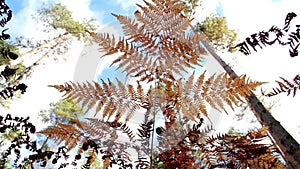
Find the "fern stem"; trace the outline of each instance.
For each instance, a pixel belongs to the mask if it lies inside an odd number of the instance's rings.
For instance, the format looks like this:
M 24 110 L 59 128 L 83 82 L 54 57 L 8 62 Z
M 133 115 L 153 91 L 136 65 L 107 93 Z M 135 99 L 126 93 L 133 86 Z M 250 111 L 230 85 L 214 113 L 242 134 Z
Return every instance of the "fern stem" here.
M 153 154 L 153 150 L 154 136 L 155 132 L 154 134 L 155 119 L 155 109 L 154 111 L 154 120 L 153 125 L 152 129 L 153 127 L 152 134 L 151 143 L 150 158 L 150 169 L 152 169 L 153 161 L 153 156 L 152 158 Z
M 41 148 L 41 150 L 44 149 L 49 139 L 49 137 L 48 135 L 46 139 L 41 146 L 40 150 Z
M 153 112 L 153 117 L 152 132 L 151 144 L 150 155 L 150 169 L 152 169 L 153 163 L 153 150 L 154 140 L 155 132 L 154 132 L 156 117 L 156 113 L 155 109 L 156 111 L 155 105 L 156 107 L 156 96 L 155 96 L 157 92 L 156 93 L 157 87 L 157 80 L 156 80 L 157 78 L 158 80 L 157 75 L 156 73 L 156 77 L 154 83 L 155 81 L 154 93 L 154 97 L 155 101 L 154 99 Z
M 0 146 L 2 146 L 3 142 L 7 139 L 5 138 L 3 138 L 0 142 Z

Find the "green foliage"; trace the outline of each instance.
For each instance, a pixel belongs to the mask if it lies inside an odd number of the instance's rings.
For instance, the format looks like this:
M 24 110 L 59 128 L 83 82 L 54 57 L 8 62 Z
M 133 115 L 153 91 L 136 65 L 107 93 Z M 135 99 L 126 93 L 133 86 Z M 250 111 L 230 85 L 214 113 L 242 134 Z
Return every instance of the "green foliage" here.
M 241 137 L 242 135 L 242 133 L 235 129 L 236 128 L 231 127 L 228 132 L 228 135 L 233 136 Z
M 19 130 L 15 131 L 11 129 L 10 129 L 5 133 L 1 134 L 0 138 L 2 139 L 0 143 L 1 144 L 6 140 L 12 141 L 13 140 L 17 138 L 22 134 L 22 130 Z
M 90 168 L 93 169 L 102 169 L 103 168 L 101 163 L 99 159 L 97 158 L 98 159 L 94 159 L 96 160 L 92 163 Z
M 82 107 L 76 104 L 75 101 L 71 100 L 60 100 L 59 102 L 55 103 L 50 103 L 50 107 L 49 110 L 41 110 L 39 114 L 39 115 L 42 119 L 43 122 L 48 123 L 48 122 L 54 125 L 58 123 L 70 123 L 71 120 L 76 118 L 84 114 Z
M 187 18 L 191 18 L 195 13 L 195 11 L 196 7 L 201 6 L 201 1 L 197 0 L 180 0 L 180 1 L 182 4 L 182 8 L 181 8 L 184 14 Z
M 9 64 L 9 63 L 11 59 L 11 53 L 16 56 L 21 56 L 20 53 L 19 48 L 5 41 L 1 40 L 0 41 L 0 66 L 7 64 Z M 23 62 L 21 62 L 19 63 L 10 67 L 13 69 L 17 69 L 15 75 L 11 76 L 6 80 L 3 76 L 1 76 L 2 80 L 0 84 L 0 91 L 5 89 L 7 86 L 7 84 L 10 84 L 14 82 L 17 78 L 19 76 L 24 72 L 26 68 L 23 64 Z M 7 98 L 7 99 L 0 98 L 0 103 L 1 107 L 8 108 L 9 108 L 10 105 L 12 100 L 11 98 Z M 17 92 L 15 97 L 13 98 L 20 98 L 21 93 L 19 93 Z
M 13 129 L 9 129 L 3 133 L 1 133 L 0 138 L 1 142 L 0 140 L 0 146 L 3 147 L 8 143 L 6 142 L 12 142 L 14 140 L 18 140 L 18 136 L 19 138 L 23 133 L 23 131 L 22 130 L 18 130 L 14 131 Z M 3 168 L 4 169 L 11 169 L 10 164 L 13 161 L 9 158 L 5 164 L 3 165 L 5 166 L 1 166 L 1 169 Z M 4 155 L 1 151 L 0 157 L 2 157 Z
M 38 14 L 40 15 L 40 19 L 49 26 L 55 29 L 59 29 L 58 28 L 62 29 L 71 34 L 79 40 L 87 41 L 88 39 L 87 32 L 90 31 L 94 31 L 97 27 L 92 23 L 96 20 L 94 19 L 90 19 L 85 22 L 80 22 L 73 19 L 71 11 L 68 10 L 67 7 L 59 3 L 57 4 L 53 4 L 48 8 L 44 8 L 40 10 L 39 10 Z
M 217 50 L 221 50 L 228 49 L 229 52 L 233 52 L 237 49 L 229 48 L 235 46 L 235 42 L 237 37 L 237 34 L 235 30 L 233 30 L 229 29 L 227 25 L 226 18 L 224 17 L 213 14 L 209 15 L 211 16 L 205 17 L 207 18 L 203 21 L 195 25 L 196 29 L 196 31 L 200 31 L 206 34 L 212 43 L 213 47 Z M 201 1 L 197 0 L 181 0 L 183 13 L 188 19 L 192 18 L 195 13 L 196 9 L 200 6 L 201 6 Z
M 209 38 L 213 45 L 217 50 L 222 50 L 227 49 L 231 52 L 233 52 L 233 50 L 229 48 L 235 46 L 235 42 L 237 37 L 237 33 L 233 30 L 229 29 L 227 25 L 226 18 L 224 17 L 212 14 L 213 15 L 207 16 L 205 20 L 200 23 L 196 23 L 196 30 L 205 33 L 205 35 Z
M 11 76 L 8 80 L 7 82 L 11 84 L 12 83 L 17 80 L 17 78 L 23 74 L 26 70 L 26 68 L 23 64 L 23 62 L 21 62 L 17 64 L 10 67 L 13 69 L 17 69 L 15 75 L 16 76 Z
M 20 55 L 19 50 L 16 46 L 12 45 L 5 41 L 1 40 L 0 41 L 0 65 L 3 65 L 9 62 L 10 60 L 10 58 L 6 56 L 6 54 L 4 53 L 8 52 L 12 52 L 18 55 Z

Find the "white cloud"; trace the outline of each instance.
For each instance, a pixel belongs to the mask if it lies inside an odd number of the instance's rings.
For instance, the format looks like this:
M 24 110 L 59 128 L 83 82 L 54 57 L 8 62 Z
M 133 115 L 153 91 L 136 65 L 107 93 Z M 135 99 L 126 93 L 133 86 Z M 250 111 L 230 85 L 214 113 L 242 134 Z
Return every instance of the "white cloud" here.
M 42 5 L 44 4 L 57 3 L 61 3 L 67 7 L 73 14 L 74 19 L 76 20 L 83 21 L 90 18 L 94 16 L 97 16 L 97 20 L 98 18 L 101 25 L 102 24 L 101 19 L 101 15 L 99 12 L 90 10 L 89 5 L 90 7 L 91 0 L 78 0 L 74 1 L 66 0 L 28 0 L 30 1 L 23 0 L 22 2 L 24 7 L 21 11 L 16 14 L 13 15 L 13 19 L 10 21 L 8 25 L 9 29 L 9 33 L 11 33 L 15 35 L 29 37 L 37 37 L 40 39 L 44 39 L 46 38 L 50 35 L 42 32 L 43 28 L 41 23 L 37 23 L 37 21 L 36 20 L 32 18 L 32 14 L 36 16 L 36 11 L 44 6 Z
M 64 5 L 72 12 L 75 19 L 83 19 L 87 17 L 93 17 L 93 13 L 89 8 L 91 1 L 92 0 L 78 0 L 74 1 L 66 0 L 60 0 L 63 6 Z
M 86 21 L 87 19 L 96 18 L 99 23 L 97 23 L 101 25 L 103 24 L 102 20 L 103 14 L 101 11 L 94 11 L 89 8 L 92 0 L 78 0 L 74 1 L 66 0 L 57 0 L 57 1 L 62 3 L 62 5 L 65 5 L 72 13 L 75 20 L 82 21 Z
M 29 1 L 22 1 L 22 3 L 24 8 L 19 12 L 17 14 L 13 13 L 13 17 L 11 21 L 8 24 L 9 29 L 9 33 L 13 34 L 14 35 L 31 37 L 35 35 L 36 31 L 39 30 L 40 25 L 37 25 L 36 21 L 32 18 L 32 16 L 42 3 L 46 1 L 40 0 L 36 1 L 32 0 Z
M 143 5 L 144 4 L 142 0 L 129 0 L 131 1 L 127 0 L 117 0 L 117 4 L 118 2 L 125 11 L 126 11 L 131 7 L 137 6 L 135 5 L 137 4 L 142 4 Z
M 216 9 L 219 3 L 219 0 L 211 0 L 207 1 L 201 1 L 201 6 L 199 6 L 195 12 L 196 12 L 193 18 L 195 23 L 203 21 L 205 18 L 211 14 L 215 14 L 216 13 Z

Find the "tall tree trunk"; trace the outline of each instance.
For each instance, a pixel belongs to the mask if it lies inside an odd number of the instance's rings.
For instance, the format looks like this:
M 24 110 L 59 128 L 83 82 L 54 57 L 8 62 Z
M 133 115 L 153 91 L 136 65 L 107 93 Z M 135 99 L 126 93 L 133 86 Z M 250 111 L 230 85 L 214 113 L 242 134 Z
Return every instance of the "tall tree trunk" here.
M 254 114 L 258 120 L 261 124 L 269 127 L 269 131 L 268 134 L 273 143 L 278 149 L 285 160 L 287 162 L 288 168 L 299 169 L 300 169 L 300 152 L 299 154 L 300 147 L 299 143 L 288 133 L 280 123 L 280 122 L 275 119 L 271 114 L 264 106 L 255 95 L 253 92 L 250 97 L 249 95 L 248 98 L 248 104 L 254 113 Z M 226 64 L 216 53 L 209 44 L 209 40 L 207 38 L 201 41 L 204 46 L 208 51 L 217 61 L 224 69 L 227 73 L 233 75 L 231 76 L 236 79 L 237 75 L 231 68 L 231 67 Z
M 3 88 L 4 89 L 8 87 L 13 87 L 19 84 L 23 79 L 27 77 L 34 71 L 35 67 L 36 67 L 41 64 L 44 59 L 52 55 L 59 46 L 65 42 L 68 37 L 69 33 L 64 33 L 54 38 L 35 48 L 24 54 L 25 56 L 21 58 L 16 60 L 18 62 L 10 62 L 10 64 L 16 64 L 22 62 L 25 58 L 29 59 L 30 56 L 34 55 L 42 50 L 47 47 L 49 47 L 48 51 L 45 51 L 45 53 L 43 55 L 39 56 L 39 58 L 31 63 L 31 65 L 27 67 L 24 71 L 17 75 L 17 78 L 14 80 L 5 85 Z M 4 101 L 5 99 L 1 97 L 0 98 L 0 102 L 3 102 L 0 104 L 5 104 Z M 0 71 L 2 67 L 6 65 L 2 65 L 1 67 L 0 65 Z
M 61 34 L 56 37 L 49 40 L 42 44 L 23 54 L 22 55 L 22 56 L 15 60 L 12 60 L 8 63 L 6 64 L 13 65 L 18 65 L 16 64 L 23 62 L 21 61 L 29 60 L 27 59 L 41 51 L 43 49 L 50 46 L 51 44 L 56 42 L 60 40 L 60 39 L 64 39 L 66 37 L 71 33 L 67 32 L 64 32 L 66 33 Z M 6 65 L 1 65 L 0 68 L 0 70 L 4 70 L 4 69 Z
M 30 66 L 26 68 L 26 70 L 20 74 L 18 78 L 12 82 L 11 81 L 8 85 L 8 87 L 12 87 L 19 84 L 21 80 L 28 76 L 33 72 L 34 68 L 40 64 L 43 60 L 51 55 L 57 48 L 62 43 L 63 43 L 62 41 L 58 41 L 55 45 L 50 48 L 52 49 L 50 49 L 44 54 L 36 61 Z

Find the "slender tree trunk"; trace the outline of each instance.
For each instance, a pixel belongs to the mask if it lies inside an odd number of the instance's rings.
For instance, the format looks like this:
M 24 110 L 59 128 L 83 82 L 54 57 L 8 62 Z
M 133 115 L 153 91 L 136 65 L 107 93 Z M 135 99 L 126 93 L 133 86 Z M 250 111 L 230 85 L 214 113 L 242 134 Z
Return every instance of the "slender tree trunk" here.
M 17 65 L 17 64 L 22 62 L 23 61 L 28 59 L 28 57 L 30 57 L 36 54 L 46 47 L 47 47 L 53 43 L 59 40 L 64 38 L 70 34 L 71 33 L 66 32 L 62 34 L 61 34 L 58 36 L 49 40 L 42 44 L 23 54 L 22 55 L 22 56 L 15 60 L 12 60 L 8 63 L 6 64 L 13 65 Z M 1 65 L 0 68 L 0 70 L 4 70 L 5 66 L 6 65 Z
M 287 163 L 288 167 L 288 168 L 299 169 L 300 169 L 300 154 L 299 152 L 300 148 L 299 144 L 284 128 L 280 123 L 280 122 L 276 120 L 253 93 L 251 94 L 252 95 L 247 97 L 248 101 L 248 103 L 258 120 L 261 124 L 269 127 L 269 132 L 268 134 L 273 143 L 278 149 Z M 208 51 L 218 62 L 224 69 L 227 73 L 232 75 L 233 78 L 237 78 L 237 74 L 231 69 L 231 67 L 226 64 L 216 53 L 209 44 L 209 39 L 205 39 L 201 42 Z
M 62 43 L 64 42 L 58 41 L 55 45 L 50 48 L 52 49 L 50 49 L 36 61 L 30 66 L 26 68 L 27 69 L 23 72 L 21 74 L 17 79 L 12 82 L 8 84 L 8 87 L 12 87 L 19 84 L 22 79 L 28 76 L 33 72 L 34 68 L 40 64 L 43 60 L 51 55 L 57 48 Z

